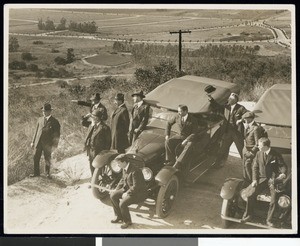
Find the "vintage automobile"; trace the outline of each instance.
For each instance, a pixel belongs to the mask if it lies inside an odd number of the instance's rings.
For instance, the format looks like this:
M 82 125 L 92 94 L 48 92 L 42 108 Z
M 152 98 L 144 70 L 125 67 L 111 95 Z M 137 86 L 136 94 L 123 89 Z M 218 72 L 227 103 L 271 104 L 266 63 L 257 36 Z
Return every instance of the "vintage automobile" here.
M 274 85 L 266 91 L 254 107 L 253 111 L 257 115 L 256 122 L 260 123 L 266 130 L 271 143 L 271 148 L 274 148 L 282 154 L 284 160 L 288 167 L 288 174 L 286 178 L 280 182 L 275 183 L 275 189 L 277 193 L 276 197 L 278 205 L 273 219 L 276 220 L 276 227 L 287 228 L 291 228 L 291 124 L 292 120 L 291 113 L 291 84 L 277 84 Z M 249 184 L 238 178 L 231 178 L 226 180 L 221 190 L 221 197 L 223 198 L 223 202 L 221 210 L 221 216 L 223 220 L 223 227 L 228 228 L 232 222 L 242 223 L 241 219 L 244 212 L 246 203 L 243 194 L 243 189 L 249 185 Z M 242 222 L 250 225 L 265 228 L 270 228 L 262 222 L 266 220 L 266 219 L 270 197 L 270 191 L 268 189 L 259 194 L 258 194 L 256 203 L 255 216 L 251 222 Z
M 223 81 L 194 76 L 184 76 L 179 78 L 175 78 L 161 85 L 146 95 L 145 101 L 151 106 L 150 118 L 147 127 L 139 136 L 131 146 L 126 150 L 126 154 L 132 163 L 141 168 L 147 183 L 148 193 L 148 200 L 154 201 L 156 205 L 156 214 L 160 217 L 164 217 L 168 216 L 178 193 L 179 185 L 181 178 L 181 171 L 172 166 L 164 166 L 165 154 L 165 129 L 168 121 L 177 114 L 178 105 L 183 104 L 187 105 L 190 113 L 198 119 L 199 127 L 204 133 L 206 141 L 202 141 L 196 146 L 191 163 L 189 163 L 189 168 L 187 178 L 189 182 L 194 182 L 198 179 L 211 167 L 215 164 L 216 154 L 220 146 L 222 132 L 223 115 L 212 110 L 205 89 L 209 85 L 213 85 L 216 90 L 212 94 L 213 98 L 220 104 L 225 104 L 231 92 L 239 92 L 237 85 Z M 111 150 L 102 152 L 94 159 L 93 164 L 95 170 L 92 179 L 92 192 L 96 198 L 101 199 L 107 195 L 109 190 L 114 189 L 120 178 L 122 171 L 114 159 L 117 155 L 116 151 Z M 179 129 L 175 124 L 172 128 L 171 136 L 178 133 Z M 176 149 L 180 153 L 180 147 Z

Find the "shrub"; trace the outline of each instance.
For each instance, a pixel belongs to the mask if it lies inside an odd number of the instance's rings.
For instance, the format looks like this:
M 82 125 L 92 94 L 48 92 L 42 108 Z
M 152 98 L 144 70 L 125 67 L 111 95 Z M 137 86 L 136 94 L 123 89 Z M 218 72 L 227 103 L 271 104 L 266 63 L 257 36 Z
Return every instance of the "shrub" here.
M 67 60 L 64 58 L 60 57 L 56 57 L 54 60 L 54 62 L 58 65 L 66 65 L 67 64 Z
M 21 56 L 23 60 L 28 61 L 34 60 L 34 58 L 31 53 L 27 52 L 24 52 L 24 54 L 23 52 Z
M 35 41 L 33 41 L 33 44 L 37 45 L 41 45 L 45 43 L 44 42 L 39 40 Z
M 10 37 L 9 40 L 9 52 L 14 52 L 18 50 L 19 46 L 18 39 L 15 37 Z
M 9 69 L 19 70 L 23 70 L 27 68 L 25 67 L 27 67 L 25 62 L 21 61 L 11 61 L 13 62 L 9 63 Z
M 68 87 L 68 85 L 67 81 L 63 80 L 57 80 L 56 83 L 60 88 L 65 88 L 67 85 Z
M 51 53 L 59 53 L 60 51 L 54 48 L 52 48 L 51 51 Z
M 29 64 L 27 67 L 27 69 L 31 71 L 36 72 L 39 70 L 38 66 L 35 64 Z

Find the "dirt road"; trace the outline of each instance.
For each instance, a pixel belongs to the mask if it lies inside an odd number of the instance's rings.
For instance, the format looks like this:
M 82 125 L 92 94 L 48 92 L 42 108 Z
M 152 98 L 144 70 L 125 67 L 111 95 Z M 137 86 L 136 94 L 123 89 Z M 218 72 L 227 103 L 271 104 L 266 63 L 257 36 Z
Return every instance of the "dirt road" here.
M 53 179 L 49 180 L 42 176 L 37 178 L 29 178 L 8 187 L 5 203 L 5 232 L 13 233 L 48 234 L 58 234 L 62 233 L 73 234 L 98 234 L 121 233 L 153 233 L 152 228 L 157 233 L 198 233 L 203 230 L 207 233 L 216 233 L 216 230 L 204 230 L 208 229 L 219 229 L 221 225 L 220 211 L 222 200 L 219 195 L 224 180 L 229 177 L 241 177 L 240 159 L 231 155 L 228 164 L 221 169 L 214 169 L 208 172 L 196 183 L 188 187 L 181 188 L 172 213 L 165 219 L 156 218 L 154 205 L 138 207 L 132 204 L 131 209 L 132 218 L 134 223 L 132 227 L 125 232 L 121 229 L 119 224 L 111 224 L 110 220 L 114 217 L 112 208 L 109 200 L 102 202 L 94 198 L 88 186 L 89 182 L 89 169 L 86 154 L 82 154 L 67 159 L 60 163 L 56 163 L 52 169 Z

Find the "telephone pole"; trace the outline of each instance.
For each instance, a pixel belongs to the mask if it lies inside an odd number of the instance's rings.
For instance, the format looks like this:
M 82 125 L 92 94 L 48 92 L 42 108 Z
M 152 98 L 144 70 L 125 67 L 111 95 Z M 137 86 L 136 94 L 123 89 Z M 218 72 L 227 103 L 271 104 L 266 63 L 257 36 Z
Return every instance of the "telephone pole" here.
M 180 31 L 174 32 L 170 32 L 170 34 L 179 34 L 179 71 L 181 71 L 181 58 L 182 54 L 181 56 L 182 48 L 182 33 L 190 33 L 192 32 L 188 30 L 186 31 L 178 30 Z

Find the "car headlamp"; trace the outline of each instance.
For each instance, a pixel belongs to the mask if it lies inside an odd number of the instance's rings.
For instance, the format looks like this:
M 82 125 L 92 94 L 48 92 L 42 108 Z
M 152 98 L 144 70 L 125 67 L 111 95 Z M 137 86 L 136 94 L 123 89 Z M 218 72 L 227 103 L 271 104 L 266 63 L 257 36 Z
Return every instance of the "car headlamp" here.
M 142 167 L 142 172 L 145 180 L 148 181 L 152 179 L 153 175 L 153 173 L 151 169 L 146 167 L 144 167 L 143 169 Z
M 279 197 L 278 202 L 279 206 L 282 208 L 288 208 L 290 205 L 291 204 L 290 197 L 286 195 L 283 195 Z
M 122 169 L 119 165 L 118 161 L 117 160 L 113 160 L 110 164 L 111 168 L 113 171 L 113 172 L 118 173 L 119 173 L 123 170 Z

